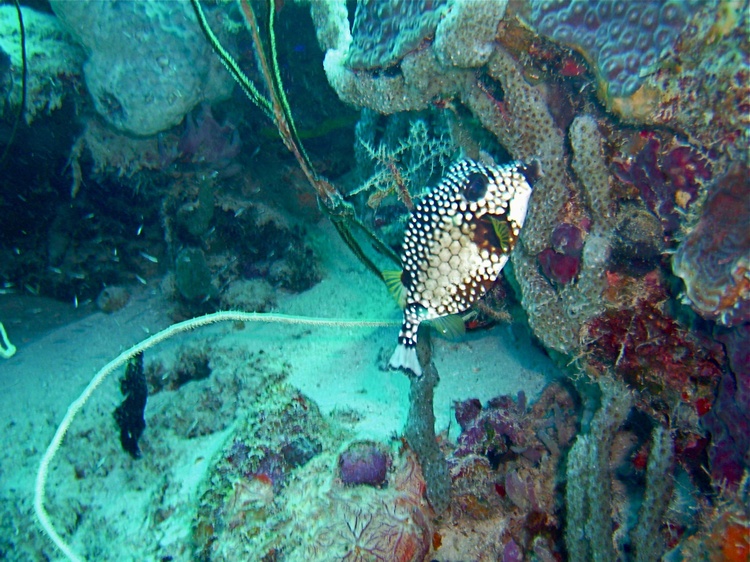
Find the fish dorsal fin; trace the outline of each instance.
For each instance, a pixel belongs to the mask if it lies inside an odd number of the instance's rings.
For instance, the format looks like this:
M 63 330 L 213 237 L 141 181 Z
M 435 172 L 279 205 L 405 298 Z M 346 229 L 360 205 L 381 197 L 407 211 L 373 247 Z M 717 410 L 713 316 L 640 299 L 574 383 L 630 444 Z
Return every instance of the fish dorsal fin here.
M 400 308 L 405 308 L 406 302 L 406 290 L 401 278 L 402 274 L 402 271 L 391 270 L 387 270 L 382 272 L 383 279 L 389 291 L 397 302 Z
M 430 324 L 445 337 L 449 339 L 457 339 L 465 334 L 465 326 L 463 318 L 460 314 L 452 314 L 445 316 L 439 317 L 430 321 Z

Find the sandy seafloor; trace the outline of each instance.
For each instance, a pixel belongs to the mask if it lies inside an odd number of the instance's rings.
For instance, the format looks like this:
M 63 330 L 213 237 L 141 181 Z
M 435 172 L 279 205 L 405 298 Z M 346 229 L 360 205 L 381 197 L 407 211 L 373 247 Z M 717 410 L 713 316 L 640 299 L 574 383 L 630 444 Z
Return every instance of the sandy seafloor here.
M 398 328 L 329 328 L 267 324 L 247 325 L 242 329 L 224 324 L 183 335 L 146 353 L 146 364 L 157 359 L 167 365 L 184 349 L 207 347 L 215 367 L 211 377 L 151 396 L 146 411 L 147 428 L 140 442 L 144 457 L 136 462 L 122 451 L 111 412 L 122 399 L 118 383 L 120 371 L 107 379 L 75 421 L 53 465 L 48 484 L 48 505 L 53 521 L 78 552 L 92 560 L 153 560 L 167 552 L 175 560 L 190 560 L 190 531 L 198 495 L 211 463 L 231 433 L 232 419 L 241 417 L 242 409 L 258 406 L 226 381 L 233 376 L 241 382 L 246 363 L 263 349 L 264 365 L 287 363 L 288 382 L 318 404 L 323 414 L 346 426 L 357 436 L 385 441 L 402 431 L 408 407 L 408 377 L 383 369 L 396 341 Z M 156 281 L 135 291 L 127 306 L 111 315 L 36 298 L 11 295 L 0 296 L 0 316 L 19 351 L 12 359 L 0 361 L 0 426 L 3 432 L 0 459 L 0 552 L 9 560 L 63 559 L 40 531 L 33 516 L 32 495 L 37 465 L 66 409 L 97 370 L 127 347 L 169 325 L 170 305 Z M 441 378 L 434 398 L 438 432 L 448 429 L 452 421 L 452 402 L 472 397 L 482 400 L 523 390 L 532 402 L 557 371 L 546 356 L 513 326 L 502 325 L 452 341 L 434 337 L 434 360 Z M 326 222 L 311 233 L 311 242 L 322 260 L 324 280 L 306 293 L 279 296 L 278 313 L 349 319 L 400 319 L 400 313 L 383 286 L 358 263 Z M 217 399 L 207 415 L 205 405 L 209 396 Z M 155 513 L 161 513 L 165 521 L 155 522 Z M 213 396 L 223 390 L 231 395 Z M 450 435 L 455 438 L 455 420 Z

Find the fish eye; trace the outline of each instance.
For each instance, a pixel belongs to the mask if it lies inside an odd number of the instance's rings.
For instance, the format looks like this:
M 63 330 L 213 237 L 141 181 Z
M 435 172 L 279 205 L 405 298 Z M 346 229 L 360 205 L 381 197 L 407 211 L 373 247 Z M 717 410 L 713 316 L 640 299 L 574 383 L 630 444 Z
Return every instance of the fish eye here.
M 475 202 L 482 198 L 486 194 L 488 183 L 488 179 L 483 173 L 475 172 L 468 176 L 467 180 L 467 184 L 464 190 L 464 196 L 468 201 Z

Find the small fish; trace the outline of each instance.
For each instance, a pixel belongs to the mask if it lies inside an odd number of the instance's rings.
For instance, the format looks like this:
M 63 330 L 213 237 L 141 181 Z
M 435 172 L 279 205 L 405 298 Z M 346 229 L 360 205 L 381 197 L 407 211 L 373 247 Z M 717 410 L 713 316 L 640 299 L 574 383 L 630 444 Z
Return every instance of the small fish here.
M 158 258 L 155 257 L 145 252 L 141 251 L 139 253 L 141 257 L 153 263 L 158 263 Z
M 464 321 L 457 315 L 469 309 L 494 283 L 516 243 L 525 219 L 534 180 L 543 175 L 538 160 L 527 164 L 517 161 L 502 166 L 488 165 L 471 160 L 463 160 L 453 164 L 438 186 L 421 200 L 409 218 L 402 248 L 402 272 L 385 272 L 386 282 L 404 309 L 404 318 L 396 349 L 389 362 L 389 368 L 411 370 L 417 377 L 422 374 L 416 351 L 418 326 L 424 321 L 431 321 L 443 332 L 461 332 Z

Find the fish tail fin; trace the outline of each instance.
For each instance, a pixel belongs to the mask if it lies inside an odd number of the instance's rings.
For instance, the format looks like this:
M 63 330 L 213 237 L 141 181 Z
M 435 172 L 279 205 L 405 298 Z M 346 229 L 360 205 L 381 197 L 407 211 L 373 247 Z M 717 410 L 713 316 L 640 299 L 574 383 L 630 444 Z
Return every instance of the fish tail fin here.
M 408 346 L 402 343 L 399 343 L 389 361 L 389 368 L 394 369 L 402 369 L 409 370 L 419 378 L 422 374 L 422 370 L 418 358 L 415 346 Z

